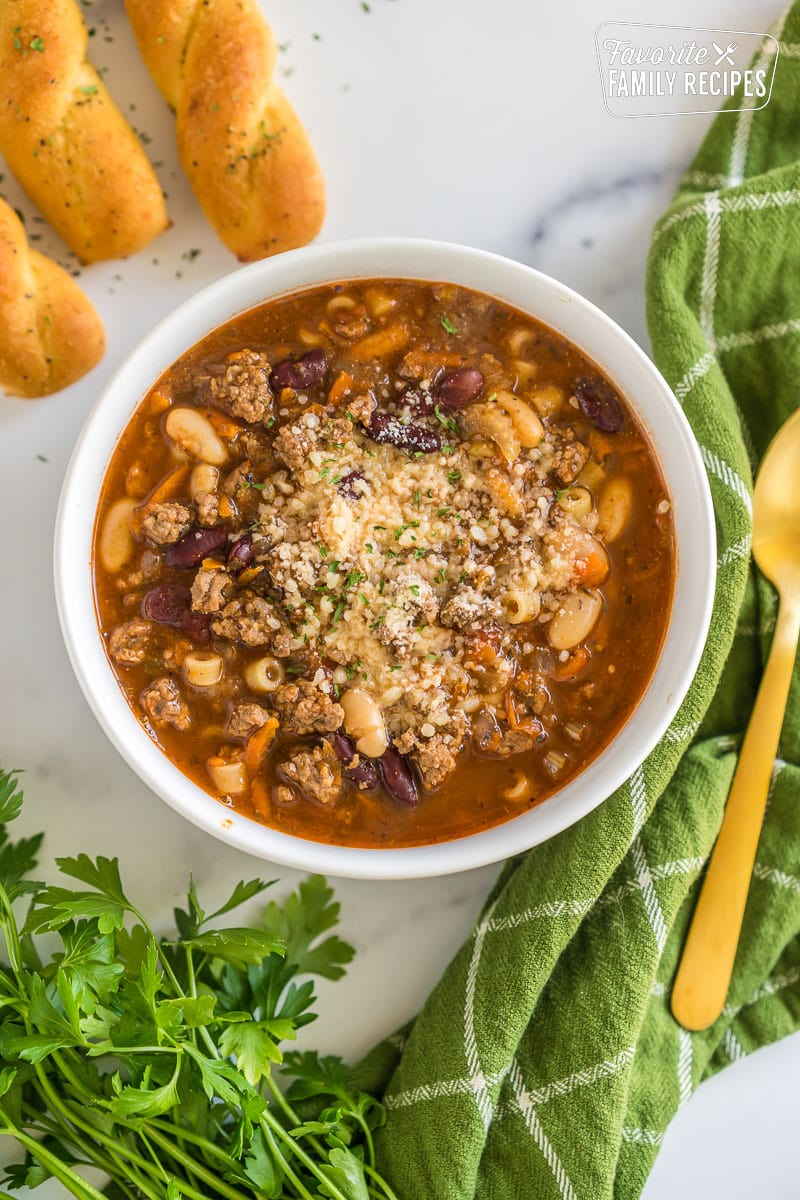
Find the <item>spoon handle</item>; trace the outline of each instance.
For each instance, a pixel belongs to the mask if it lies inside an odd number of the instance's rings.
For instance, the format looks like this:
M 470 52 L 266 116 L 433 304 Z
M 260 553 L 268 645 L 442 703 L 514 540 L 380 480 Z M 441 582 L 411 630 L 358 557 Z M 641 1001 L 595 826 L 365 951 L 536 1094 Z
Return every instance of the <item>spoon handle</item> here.
M 718 838 L 712 854 L 683 951 L 672 992 L 671 1007 L 676 1020 L 688 1030 L 703 1030 L 714 1022 L 723 1009 L 730 982 L 788 695 L 800 633 L 800 598 L 790 596 L 781 602 L 771 650 L 741 750 Z

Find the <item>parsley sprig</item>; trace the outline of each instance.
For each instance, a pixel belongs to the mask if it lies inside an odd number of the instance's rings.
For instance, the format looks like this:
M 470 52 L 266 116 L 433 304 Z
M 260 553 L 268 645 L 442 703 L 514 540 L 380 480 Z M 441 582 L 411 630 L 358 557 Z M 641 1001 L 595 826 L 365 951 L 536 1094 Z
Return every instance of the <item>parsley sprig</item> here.
M 259 879 L 238 883 L 223 905 L 207 914 L 191 881 L 185 908 L 175 908 L 175 937 L 158 936 L 124 891 L 116 859 L 80 856 L 55 860 L 69 883 L 48 886 L 32 879 L 42 835 L 11 841 L 6 826 L 19 815 L 23 799 L 14 774 L 0 772 L 0 924 L 8 964 L 0 964 L 0 1132 L 14 1138 L 25 1151 L 25 1161 L 7 1166 L 1 1187 L 35 1186 L 53 1177 L 80 1200 L 397 1200 L 375 1168 L 371 1133 L 384 1119 L 383 1109 L 370 1095 L 351 1091 L 343 1063 L 308 1052 L 284 1054 L 281 1045 L 315 1017 L 312 975 L 338 980 L 354 952 L 332 932 L 340 910 L 323 878 L 311 877 L 281 905 L 272 902 L 254 926 L 220 926 L 218 921 L 271 886 Z M 82 1172 L 94 1167 L 110 1179 L 101 1192 Z M 275 1072 L 295 1081 L 284 1092 Z

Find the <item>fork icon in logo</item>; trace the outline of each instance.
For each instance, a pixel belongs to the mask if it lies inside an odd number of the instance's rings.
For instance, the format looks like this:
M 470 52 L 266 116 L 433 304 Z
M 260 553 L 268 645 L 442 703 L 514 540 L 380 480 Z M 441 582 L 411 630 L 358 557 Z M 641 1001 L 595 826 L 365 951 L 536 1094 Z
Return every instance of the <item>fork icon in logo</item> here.
M 737 44 L 734 42 L 729 44 L 727 49 L 723 50 L 721 46 L 712 40 L 713 47 L 718 56 L 715 62 L 715 66 L 719 65 L 724 60 L 728 61 L 729 65 L 734 66 L 733 54 L 737 48 Z

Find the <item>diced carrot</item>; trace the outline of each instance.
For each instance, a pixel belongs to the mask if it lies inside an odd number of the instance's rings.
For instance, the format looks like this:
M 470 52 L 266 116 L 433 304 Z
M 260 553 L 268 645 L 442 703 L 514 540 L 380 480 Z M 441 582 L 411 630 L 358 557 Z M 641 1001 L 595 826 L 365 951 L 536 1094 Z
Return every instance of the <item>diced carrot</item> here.
M 595 586 L 602 582 L 608 573 L 608 560 L 594 550 L 579 561 L 575 571 L 575 577 L 576 583 L 590 587 Z
M 229 518 L 236 515 L 236 510 L 230 499 L 224 495 L 219 498 L 219 515 L 223 518 Z
M 245 750 L 245 763 L 250 772 L 255 773 L 259 771 L 264 758 L 275 737 L 279 727 L 279 723 L 276 717 L 270 717 L 263 726 L 251 733 L 247 740 Z
M 254 580 L 261 572 L 263 568 L 261 565 L 253 565 L 242 570 L 239 574 L 237 578 L 240 585 L 248 584 Z
M 328 402 L 333 406 L 338 406 L 343 403 L 347 395 L 352 392 L 355 385 L 352 375 L 342 370 L 337 376 L 328 393 Z
M 221 560 L 211 557 L 203 558 L 201 565 L 204 570 L 223 570 L 224 564 Z
M 232 440 L 241 433 L 244 427 L 239 423 L 217 409 L 209 408 L 205 410 L 205 414 L 219 436 L 228 440 Z
M 575 678 L 586 666 L 590 659 L 590 653 L 585 646 L 580 645 L 573 650 L 569 657 L 564 663 L 560 663 L 551 676 L 558 681 L 567 681 Z
M 513 694 L 511 689 L 507 688 L 505 692 L 505 705 L 508 721 L 511 728 L 516 728 L 519 724 L 519 717 L 517 713 Z
M 268 790 L 265 782 L 261 777 L 256 777 L 252 779 L 250 787 L 250 798 L 253 806 L 257 813 L 263 817 L 269 818 L 271 809 Z
M 147 497 L 141 507 L 142 514 L 146 514 L 152 505 L 163 503 L 181 492 L 187 479 L 190 468 L 189 464 L 184 464 L 175 467 L 164 476 Z

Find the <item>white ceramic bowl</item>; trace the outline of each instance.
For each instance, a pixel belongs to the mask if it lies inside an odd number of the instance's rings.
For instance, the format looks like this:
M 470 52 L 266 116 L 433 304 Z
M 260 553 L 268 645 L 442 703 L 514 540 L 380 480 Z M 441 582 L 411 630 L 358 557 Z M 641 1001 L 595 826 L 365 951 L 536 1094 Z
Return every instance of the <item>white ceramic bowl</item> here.
M 80 436 L 66 474 L 56 527 L 55 576 L 59 615 L 74 670 L 97 719 L 124 758 L 152 789 L 182 815 L 219 839 L 259 857 L 290 866 L 342 876 L 389 879 L 442 875 L 501 860 L 552 837 L 594 809 L 640 764 L 669 726 L 697 668 L 711 613 L 715 572 L 715 535 L 710 493 L 695 439 L 671 390 L 646 355 L 617 324 L 592 304 L 558 282 L 519 263 L 477 250 L 443 243 L 400 239 L 371 239 L 316 246 L 248 266 L 207 287 L 160 322 L 123 363 L 97 401 Z M 120 433 L 155 379 L 189 347 L 235 314 L 277 295 L 302 287 L 345 279 L 382 276 L 454 282 L 492 295 L 528 312 L 576 344 L 614 380 L 652 439 L 673 501 L 678 556 L 675 598 L 665 644 L 649 688 L 629 721 L 605 750 L 575 779 L 543 804 L 495 828 L 443 844 L 417 848 L 365 849 L 325 845 L 284 834 L 228 810 L 183 775 L 153 743 L 130 709 L 108 664 L 96 621 L 90 561 L 93 524 L 102 480 Z

